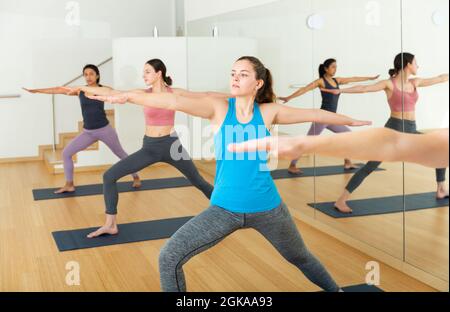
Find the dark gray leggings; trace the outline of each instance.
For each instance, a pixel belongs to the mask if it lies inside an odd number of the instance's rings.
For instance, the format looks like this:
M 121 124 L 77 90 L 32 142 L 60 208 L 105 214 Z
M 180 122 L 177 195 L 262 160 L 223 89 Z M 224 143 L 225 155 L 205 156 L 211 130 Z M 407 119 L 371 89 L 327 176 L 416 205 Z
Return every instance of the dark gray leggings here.
M 277 250 L 286 260 L 302 271 L 309 280 L 324 290 L 337 293 L 340 289 L 322 264 L 308 250 L 285 204 L 281 204 L 280 206 L 267 212 L 247 214 L 234 213 L 213 205 L 189 221 L 174 234 L 161 250 L 159 260 L 160 277 L 162 290 L 166 292 L 186 292 L 186 283 L 183 271 L 183 265 L 194 256 L 211 248 L 231 234 L 239 229 L 252 228 L 262 234 Z
M 157 162 L 163 162 L 172 165 L 177 169 L 196 187 L 201 190 L 208 199 L 210 199 L 214 187 L 206 181 L 199 173 L 186 150 L 182 146 L 177 136 L 172 135 L 158 138 L 154 138 L 145 136 L 143 142 L 143 146 L 140 150 L 115 164 L 103 175 L 104 199 L 105 201 L 106 213 L 110 215 L 117 215 L 118 196 L 117 181 L 121 178 L 126 176 L 132 173 L 137 172 Z M 172 158 L 171 151 L 181 158 L 179 160 Z
M 345 188 L 352 194 L 362 183 L 368 176 L 380 166 L 382 162 L 371 161 L 357 171 L 353 176 Z M 418 132 L 416 127 L 416 123 L 415 121 L 396 119 L 398 118 L 390 118 L 384 127 L 391 129 L 401 132 L 416 134 L 423 134 Z M 444 168 L 442 169 L 436 169 L 436 178 L 437 182 L 445 182 L 446 178 L 446 169 Z M 403 124 L 404 126 L 404 132 L 403 129 Z

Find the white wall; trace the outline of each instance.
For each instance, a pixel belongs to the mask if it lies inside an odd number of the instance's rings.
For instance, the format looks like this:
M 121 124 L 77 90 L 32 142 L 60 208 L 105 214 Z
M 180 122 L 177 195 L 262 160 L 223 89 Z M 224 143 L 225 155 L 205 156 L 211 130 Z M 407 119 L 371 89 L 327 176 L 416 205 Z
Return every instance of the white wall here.
M 134 0 L 126 1 L 116 0 L 76 1 L 79 5 L 79 25 L 73 23 L 76 19 L 76 9 L 66 10 L 66 4 L 70 1 L 52 0 L 33 1 L 29 0 L 1 0 L 0 5 L 0 40 L 2 47 L 0 51 L 0 94 L 20 93 L 20 87 L 25 86 L 31 88 L 45 87 L 63 84 L 81 73 L 82 67 L 87 63 L 98 63 L 112 56 L 112 39 L 119 37 L 151 35 L 154 26 L 158 26 L 161 36 L 171 36 L 175 34 L 175 9 L 173 0 Z M 38 146 L 52 143 L 51 97 L 46 95 L 30 95 L 23 92 L 23 98 L 16 100 L 0 100 L 0 158 L 36 156 L 38 152 Z M 81 115 L 77 98 L 57 97 L 57 132 L 75 131 Z M 111 65 L 101 68 L 104 82 L 112 82 Z
M 449 72 L 449 25 L 448 20 L 449 4 L 449 0 L 431 0 L 427 1 L 413 0 L 404 1 L 404 28 L 403 39 L 405 51 L 415 54 L 419 65 L 418 77 L 430 77 Z M 443 127 L 448 127 L 449 113 L 449 84 L 445 83 L 420 90 L 420 99 L 417 106 L 418 126 L 422 129 L 431 129 Z M 447 23 L 439 26 L 434 24 L 431 17 L 436 10 L 446 12 Z
M 295 90 L 287 88 L 292 84 L 305 85 L 318 77 L 317 68 L 325 59 L 332 57 L 338 60 L 338 77 L 354 76 L 381 75 L 381 79 L 388 79 L 388 71 L 393 65 L 394 56 L 401 51 L 400 0 L 390 0 L 364 1 L 360 0 L 279 0 L 260 6 L 219 15 L 216 9 L 206 6 L 201 10 L 202 19 L 188 21 L 188 33 L 192 36 L 210 36 L 212 27 L 217 25 L 221 37 L 238 37 L 256 39 L 258 43 L 257 55 L 273 73 L 275 90 L 278 95 L 288 95 Z M 404 23 L 404 48 L 417 54 L 421 67 L 420 76 L 431 76 L 448 72 L 448 20 L 444 26 L 433 25 L 431 18 L 432 13 L 439 8 L 444 12 L 448 12 L 448 0 L 423 1 L 419 0 L 405 0 L 403 13 Z M 390 114 L 385 94 L 381 92 L 376 94 L 354 95 L 342 95 L 338 112 L 358 118 L 372 120 L 377 127 L 383 127 Z M 448 114 L 448 84 L 420 90 L 421 98 L 418 108 L 418 122 L 420 128 L 434 128 L 446 123 L 444 119 Z M 317 91 L 294 100 L 290 105 L 298 107 L 320 107 L 321 97 Z M 322 15 L 326 21 L 322 30 L 312 30 L 307 27 L 307 17 L 314 13 Z M 294 134 L 298 133 L 305 134 L 309 125 L 281 127 L 280 131 Z M 252 3 L 258 6 L 259 0 Z
M 144 65 L 148 60 L 155 58 L 159 58 L 163 60 L 168 70 L 167 75 L 172 77 L 174 83 L 173 87 L 186 89 L 187 85 L 186 38 L 177 38 L 127 38 L 115 40 L 113 46 L 114 68 L 114 87 L 119 90 L 142 89 L 148 88 L 143 81 L 142 76 Z M 131 105 L 115 106 L 116 118 L 116 127 L 121 141 L 125 149 L 133 152 L 141 148 L 142 144 L 142 140 L 145 134 L 145 121 L 143 111 L 143 107 Z M 176 112 L 176 125 L 181 128 L 188 127 L 188 119 L 185 114 Z M 181 142 L 186 149 L 190 152 L 190 139 L 181 137 Z
M 263 6 L 254 7 L 214 17 L 188 22 L 188 33 L 194 36 L 209 36 L 214 24 L 219 28 L 220 38 L 227 37 L 251 39 L 255 40 L 257 44 L 257 51 L 253 54 L 260 58 L 266 67 L 270 69 L 274 78 L 274 88 L 278 95 L 287 95 L 295 91 L 288 87 L 293 84 L 299 84 L 304 85 L 313 80 L 315 76 L 311 62 L 313 57 L 312 32 L 305 27 L 305 21 L 312 10 L 311 1 L 288 0 L 290 1 L 275 1 Z M 290 105 L 306 108 L 311 108 L 315 105 L 312 92 L 294 101 Z M 309 124 L 295 126 L 296 131 L 307 132 Z M 280 127 L 281 132 L 292 132 L 291 127 Z M 232 64 L 224 66 L 225 74 L 228 74 Z M 220 58 L 216 60 L 209 60 L 211 68 Z M 190 62 L 195 62 L 193 54 L 190 58 Z M 228 87 L 228 78 L 223 82 Z M 195 83 L 190 80 L 190 84 Z
M 186 27 L 186 22 L 185 9 L 184 4 L 185 6 L 185 0 L 175 0 L 176 21 L 176 32 L 177 36 L 183 36 L 185 35 Z
M 254 55 L 257 51 L 257 41 L 243 38 L 209 38 L 189 37 L 187 42 L 188 82 L 189 90 L 194 91 L 215 91 L 229 93 L 229 88 L 230 74 L 232 65 L 237 58 L 243 55 Z M 191 156 L 195 159 L 214 159 L 213 136 L 213 131 L 209 121 L 201 118 L 190 118 L 190 132 L 192 136 L 192 143 Z
M 431 18 L 434 11 L 440 9 L 448 14 L 449 4 L 448 0 L 434 0 L 430 1 L 410 0 L 403 1 L 403 11 L 401 12 L 398 1 L 386 0 L 378 1 L 380 26 L 371 26 L 366 23 L 368 13 L 377 13 L 377 8 L 365 6 L 370 1 L 350 0 L 339 1 L 339 5 L 329 1 L 314 1 L 315 11 L 320 12 L 324 15 L 327 21 L 324 29 L 316 33 L 315 40 L 315 64 L 331 54 L 339 60 L 339 76 L 354 75 L 381 74 L 382 79 L 388 78 L 387 71 L 393 67 L 394 56 L 401 51 L 403 42 L 403 49 L 416 55 L 420 67 L 418 76 L 425 77 L 435 76 L 449 71 L 449 30 L 448 19 L 446 24 L 441 26 L 434 25 Z M 442 85 L 420 89 L 420 98 L 417 108 L 417 121 L 419 129 L 438 128 L 445 124 L 445 118 L 448 114 L 448 83 Z M 384 93 L 361 95 L 346 95 L 342 97 L 340 104 L 340 112 L 360 118 L 369 118 L 373 120 L 376 126 L 383 126 L 390 113 Z M 402 33 L 399 17 L 401 13 L 403 19 L 403 31 Z
M 339 60 L 339 76 L 372 75 L 386 73 L 394 56 L 400 49 L 400 10 L 396 10 L 392 0 L 380 0 L 385 10 L 383 19 L 384 23 L 379 27 L 372 27 L 365 24 L 366 11 L 364 2 L 359 0 L 332 1 L 280 0 L 267 5 L 191 22 L 188 28 L 189 34 L 207 36 L 212 25 L 218 25 L 221 36 L 233 36 L 257 39 L 258 45 L 257 55 L 273 73 L 275 90 L 278 95 L 287 95 L 295 91 L 290 85 L 305 85 L 318 78 L 317 67 L 327 58 L 333 57 Z M 372 119 L 377 126 L 383 126 L 389 113 L 384 94 L 366 96 L 343 96 L 340 105 L 340 112 L 359 118 Z M 317 91 L 298 98 L 289 104 L 293 106 L 307 108 L 320 107 L 321 101 L 320 95 Z M 325 28 L 314 31 L 306 26 L 307 17 L 314 13 L 319 13 L 326 18 Z M 305 134 L 309 128 L 310 124 L 281 127 L 280 131 L 293 134 L 300 133 Z M 371 48 L 370 63 L 367 58 L 367 47 Z
M 212 27 L 218 25 L 221 37 L 237 37 L 255 39 L 259 48 L 257 54 L 274 73 L 276 92 L 280 95 L 291 93 L 290 84 L 305 84 L 316 78 L 318 64 L 328 57 L 336 57 L 339 63 L 338 76 L 379 74 L 386 78 L 394 56 L 400 49 L 399 1 L 393 0 L 365 1 L 361 0 L 285 0 L 223 1 L 189 0 L 184 3 L 190 36 L 210 36 Z M 38 87 L 59 85 L 79 74 L 83 64 L 100 62 L 112 55 L 111 38 L 149 35 L 156 24 L 162 36 L 175 34 L 175 1 L 133 0 L 126 2 L 118 0 L 80 1 L 80 26 L 68 25 L 65 20 L 69 12 L 66 8 L 66 1 L 54 0 L 1 0 L 0 5 L 0 41 L 5 48 L 0 49 L 0 72 L 5 73 L 0 78 L 0 94 L 18 93 L 21 86 Z M 22 99 L 0 100 L 0 157 L 36 156 L 38 145 L 50 144 L 52 140 L 50 97 L 45 95 L 30 95 L 23 93 Z M 448 71 L 448 20 L 442 27 L 431 23 L 431 13 L 439 8 L 448 13 L 448 0 L 404 0 L 404 47 L 418 56 L 421 77 L 433 76 Z M 432 128 L 448 122 L 448 84 L 421 90 L 418 119 L 420 128 Z M 382 126 L 389 113 L 384 94 L 342 96 L 339 111 L 356 117 L 373 119 L 376 126 Z M 75 131 L 81 116 L 77 99 L 57 96 L 57 132 Z M 324 30 L 312 31 L 306 27 L 306 18 L 313 13 L 321 13 L 326 19 Z M 316 92 L 293 101 L 292 105 L 300 107 L 316 107 L 320 105 L 320 95 Z M 369 7 L 374 3 L 378 3 L 380 26 L 366 25 L 367 18 L 378 11 Z M 104 84 L 112 84 L 112 64 L 101 68 Z M 305 133 L 309 125 L 282 128 L 284 132 Z M 199 85 L 193 80 L 192 86 Z
M 186 21 L 191 21 L 203 18 L 222 14 L 247 8 L 261 5 L 276 1 L 278 0 L 212 0 L 185 0 L 185 7 Z
M 313 11 L 325 17 L 325 24 L 323 29 L 314 32 L 314 41 L 313 45 L 314 53 L 313 62 L 317 68 L 325 59 L 332 57 L 338 59 L 338 77 L 367 76 L 381 75 L 379 79 L 387 79 L 389 69 L 393 67 L 394 56 L 401 51 L 401 21 L 400 0 L 377 0 L 375 6 L 367 5 L 375 2 L 356 0 L 342 0 L 338 2 L 329 0 L 321 1 L 313 1 Z M 389 117 L 390 112 L 385 93 L 381 92 L 372 94 L 352 95 L 342 94 L 339 105 L 339 112 L 356 118 L 373 121 L 375 127 L 383 127 Z M 316 91 L 316 99 L 320 104 L 320 95 Z M 379 25 L 370 23 L 379 18 Z M 354 128 L 355 131 L 364 128 Z M 319 75 L 316 68 L 315 75 Z
M 246 39 L 216 38 L 189 38 L 134 38 L 118 39 L 114 41 L 113 51 L 114 59 L 114 86 L 118 89 L 142 89 L 146 87 L 141 77 L 145 62 L 153 58 L 162 58 L 168 69 L 168 74 L 174 81 L 174 87 L 188 89 L 192 91 L 227 91 L 228 87 L 229 68 L 235 59 L 242 54 L 253 54 L 256 50 L 256 41 Z M 209 122 L 177 112 L 176 117 L 176 128 L 184 147 L 194 159 L 213 158 L 213 150 L 205 150 L 205 143 L 212 138 L 212 134 L 203 135 L 204 128 L 208 126 Z M 145 121 L 142 107 L 130 105 L 115 106 L 116 118 L 116 127 L 121 141 L 125 149 L 132 151 L 138 150 L 142 145 L 142 141 L 145 131 Z M 218 58 L 222 62 L 217 62 Z

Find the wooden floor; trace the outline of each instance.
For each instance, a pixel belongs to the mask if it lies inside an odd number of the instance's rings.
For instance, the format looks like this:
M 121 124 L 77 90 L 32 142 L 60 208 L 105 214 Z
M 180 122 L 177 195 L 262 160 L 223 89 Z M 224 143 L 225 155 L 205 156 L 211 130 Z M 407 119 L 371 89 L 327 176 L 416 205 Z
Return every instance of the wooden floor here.
M 97 196 L 34 202 L 32 196 L 32 189 L 60 186 L 63 182 L 63 175 L 50 176 L 41 162 L 14 164 L 0 164 L 0 291 L 159 291 L 158 253 L 165 240 L 153 241 L 60 253 L 57 249 L 51 235 L 52 231 L 91 227 L 101 225 L 104 220 L 103 196 Z M 317 287 L 310 283 L 297 269 L 286 262 L 267 241 L 255 231 L 245 230 L 233 234 L 217 246 L 191 260 L 185 267 L 188 291 L 317 291 Z M 329 220 L 305 205 L 315 200 L 314 191 L 320 191 L 319 201 L 334 200 L 349 176 L 318 178 L 315 183 L 313 178 L 277 181 L 281 195 L 289 207 L 324 220 L 345 231 L 353 231 L 361 240 L 371 239 L 375 245 L 401 257 L 402 216 L 391 215 L 343 220 Z M 184 216 L 198 214 L 208 206 L 208 200 L 193 187 L 120 194 L 119 222 L 123 223 Z M 407 232 L 408 257 L 419 265 L 428 261 L 430 265 L 435 264 L 436 275 L 448 274 L 448 207 L 408 215 L 407 220 L 411 227 Z M 319 258 L 339 284 L 343 286 L 365 283 L 366 263 L 374 259 L 297 220 L 297 225 L 311 251 Z M 381 288 L 387 291 L 435 291 L 422 283 L 381 263 Z M 142 178 L 160 178 L 181 176 L 175 169 L 164 165 L 148 169 L 141 173 Z M 81 272 L 81 286 L 66 286 L 66 264 L 71 261 L 79 262 Z M 77 185 L 101 183 L 101 173 L 86 173 L 75 176 Z M 201 173 L 212 183 L 214 174 L 214 165 L 199 165 Z M 364 188 L 354 197 L 368 195 Z M 399 195 L 400 187 L 389 191 Z M 446 263 L 442 263 L 444 251 L 447 255 Z M 308 159 L 301 163 L 307 165 Z M 374 176 L 374 181 L 380 181 Z
M 447 206 L 434 209 L 428 209 L 399 213 L 338 220 L 328 217 L 320 212 L 316 214 L 316 218 L 334 227 L 363 241 L 400 259 L 404 259 L 408 263 L 430 273 L 443 280 L 449 281 L 449 208 Z M 436 192 L 435 170 L 416 165 L 406 164 L 404 170 L 402 164 L 385 163 L 381 165 L 386 171 L 375 173 L 368 177 L 360 187 L 352 194 L 352 199 L 361 199 L 392 196 L 403 194 L 403 177 L 405 182 L 404 187 L 405 194 L 414 194 L 432 192 Z M 338 176 L 321 177 L 316 179 L 316 202 L 336 201 L 351 176 Z M 317 160 L 320 165 L 334 164 L 335 160 L 321 158 Z M 339 185 L 338 189 L 329 185 Z

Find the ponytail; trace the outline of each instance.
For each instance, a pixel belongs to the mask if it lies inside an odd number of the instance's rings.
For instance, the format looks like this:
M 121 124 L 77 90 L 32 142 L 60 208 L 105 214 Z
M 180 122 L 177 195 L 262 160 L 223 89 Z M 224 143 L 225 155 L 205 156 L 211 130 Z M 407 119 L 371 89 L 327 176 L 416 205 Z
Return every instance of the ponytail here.
M 332 64 L 337 62 L 336 59 L 327 59 L 324 63 L 319 66 L 319 77 L 322 78 L 325 76 L 326 72 L 326 71 Z
M 325 76 L 326 72 L 324 64 L 320 64 L 319 69 L 319 77 L 322 78 Z
M 390 69 L 389 72 L 389 76 L 392 78 L 398 75 L 398 70 L 394 69 Z
M 258 91 L 256 99 L 257 104 L 258 103 L 271 103 L 275 102 L 276 98 L 276 97 L 273 90 L 273 80 L 272 75 L 269 69 L 265 68 L 265 76 L 264 83 L 263 87 L 259 90 Z
M 164 82 L 165 82 L 167 86 L 172 86 L 173 82 L 172 78 L 170 76 L 166 76 L 165 78 L 164 76 Z

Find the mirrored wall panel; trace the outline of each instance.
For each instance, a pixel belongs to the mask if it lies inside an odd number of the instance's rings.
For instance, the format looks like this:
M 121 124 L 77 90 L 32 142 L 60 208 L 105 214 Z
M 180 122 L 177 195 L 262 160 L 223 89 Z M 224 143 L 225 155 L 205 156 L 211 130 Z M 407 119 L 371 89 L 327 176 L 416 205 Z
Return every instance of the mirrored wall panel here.
M 403 90 L 404 94 L 404 107 L 405 131 L 413 124 L 418 132 L 426 133 L 443 128 L 448 128 L 449 108 L 449 88 L 448 83 L 449 61 L 449 24 L 448 20 L 449 6 L 449 1 L 441 0 L 422 1 L 418 0 L 404 0 L 402 13 L 403 17 L 403 37 L 405 73 Z M 407 163 L 405 169 L 405 262 L 448 282 L 449 274 L 449 220 L 448 197 L 448 170 L 442 168 L 437 170 L 413 164 Z M 410 98 L 416 91 L 418 99 L 415 108 L 411 107 Z M 448 199 L 437 200 L 444 197 Z M 421 201 L 425 203 L 420 206 Z M 412 61 L 411 65 L 407 64 Z
M 194 90 L 213 90 L 229 91 L 232 66 L 239 57 L 249 55 L 257 56 L 271 72 L 273 79 L 273 88 L 280 104 L 298 108 L 311 109 L 315 107 L 313 91 L 297 92 L 316 79 L 316 69 L 312 66 L 313 52 L 313 30 L 307 24 L 308 18 L 311 14 L 313 1 L 282 0 L 209 18 L 188 22 L 187 34 L 188 38 L 189 87 Z M 281 196 L 290 208 L 310 217 L 314 217 L 314 208 L 307 205 L 314 202 L 314 155 L 304 155 L 291 167 L 291 161 L 271 159 L 270 163 Z M 306 135 L 311 125 L 310 123 L 277 126 L 269 130 L 274 134 Z M 208 123 L 193 119 L 194 131 L 205 130 Z M 202 152 L 203 157 L 211 155 L 210 144 L 202 144 L 207 150 Z M 197 51 L 209 51 L 208 56 L 199 59 Z M 202 142 L 210 141 L 210 136 L 203 136 Z M 200 146 L 199 142 L 194 142 L 194 146 Z M 211 135 L 211 131 L 205 131 Z

